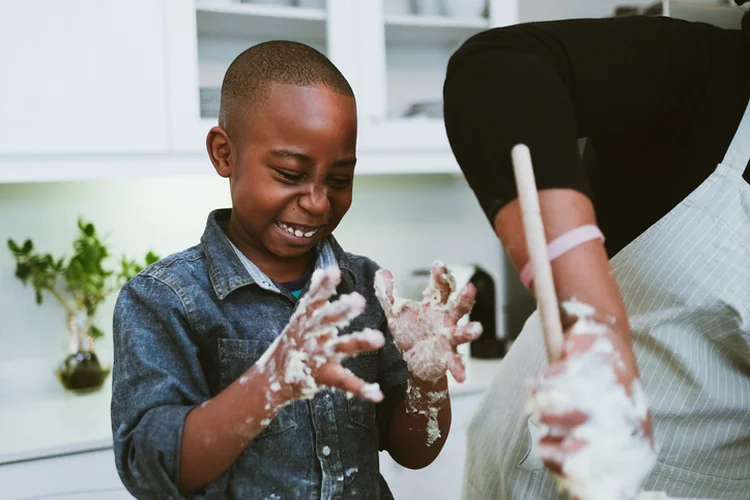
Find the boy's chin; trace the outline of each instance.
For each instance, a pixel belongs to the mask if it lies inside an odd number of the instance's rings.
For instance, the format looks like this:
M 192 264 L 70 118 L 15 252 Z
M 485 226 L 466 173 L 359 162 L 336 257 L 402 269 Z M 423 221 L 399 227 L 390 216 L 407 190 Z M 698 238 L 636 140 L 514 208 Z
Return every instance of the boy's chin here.
M 304 242 L 295 243 L 289 242 L 278 242 L 269 248 L 274 255 L 280 258 L 290 258 L 288 259 L 298 258 L 308 253 L 314 249 L 319 240 L 316 238 L 315 240 Z

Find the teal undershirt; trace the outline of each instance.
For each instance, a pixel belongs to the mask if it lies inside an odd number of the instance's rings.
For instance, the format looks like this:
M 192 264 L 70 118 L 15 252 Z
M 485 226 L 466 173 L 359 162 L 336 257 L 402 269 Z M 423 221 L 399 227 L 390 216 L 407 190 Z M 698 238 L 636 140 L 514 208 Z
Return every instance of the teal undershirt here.
M 299 278 L 295 280 L 288 282 L 283 282 L 278 284 L 280 285 L 290 292 L 290 293 L 295 299 L 299 299 L 303 291 L 314 271 L 314 266 L 312 266 Z

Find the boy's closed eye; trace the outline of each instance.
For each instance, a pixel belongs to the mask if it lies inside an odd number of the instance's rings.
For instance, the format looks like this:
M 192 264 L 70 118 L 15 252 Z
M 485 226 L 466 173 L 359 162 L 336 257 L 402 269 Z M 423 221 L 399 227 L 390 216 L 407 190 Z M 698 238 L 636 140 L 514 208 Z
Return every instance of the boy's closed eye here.
M 290 184 L 295 184 L 303 181 L 307 175 L 305 174 L 276 167 L 272 167 L 275 172 L 276 172 L 283 182 Z M 347 187 L 351 184 L 353 177 L 350 175 L 336 175 L 328 178 L 327 181 L 332 188 L 337 189 L 342 189 Z
M 275 167 L 271 167 L 278 175 L 282 180 L 288 183 L 296 183 L 302 180 L 305 175 L 301 173 L 279 168 Z
M 347 187 L 351 184 L 353 177 L 351 176 L 337 176 L 331 177 L 328 181 L 331 186 L 336 189 L 342 189 Z

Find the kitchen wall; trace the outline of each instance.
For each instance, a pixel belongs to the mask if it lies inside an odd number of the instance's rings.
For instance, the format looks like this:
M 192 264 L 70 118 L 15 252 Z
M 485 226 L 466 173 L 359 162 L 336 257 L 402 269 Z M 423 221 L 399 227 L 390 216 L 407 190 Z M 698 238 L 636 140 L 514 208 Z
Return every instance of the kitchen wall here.
M 47 295 L 42 307 L 35 306 L 32 288 L 23 286 L 13 275 L 14 265 L 5 242 L 9 236 L 19 241 L 31 237 L 40 251 L 70 255 L 77 216 L 82 215 L 93 221 L 101 233 L 107 234 L 114 256 L 141 256 L 151 248 L 164 256 L 197 243 L 202 233 L 207 213 L 213 208 L 229 206 L 228 190 L 224 180 L 213 174 L 203 177 L 126 180 L 74 183 L 0 184 L 0 362 L 31 357 L 61 358 L 66 346 L 65 316 L 60 307 Z M 428 266 L 436 257 L 450 263 L 477 262 L 498 278 L 502 270 L 501 248 L 464 179 L 457 175 L 432 175 L 428 176 L 385 176 L 356 178 L 353 206 L 335 234 L 347 251 L 367 255 L 393 271 L 397 280 L 403 280 L 412 268 Z M 115 298 L 114 294 L 99 311 L 98 323 L 108 336 L 98 344 L 102 355 L 107 360 L 111 355 L 111 317 Z

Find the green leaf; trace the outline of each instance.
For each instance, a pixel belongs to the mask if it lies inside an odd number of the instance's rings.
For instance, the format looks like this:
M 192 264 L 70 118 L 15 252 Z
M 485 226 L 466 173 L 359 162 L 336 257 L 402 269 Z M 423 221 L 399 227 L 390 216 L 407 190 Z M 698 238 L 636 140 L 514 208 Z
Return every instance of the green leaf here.
M 37 289 L 36 291 L 35 289 L 35 297 L 36 303 L 37 305 L 41 305 L 43 301 L 41 290 Z
M 20 252 L 20 248 L 16 242 L 12 239 L 9 238 L 7 241 L 8 242 L 8 246 L 11 251 L 11 252 L 16 253 Z
M 28 279 L 32 271 L 31 266 L 27 263 L 20 263 L 16 265 L 16 270 L 15 274 L 18 279 L 25 283 Z
M 31 239 L 27 239 L 24 243 L 22 251 L 25 253 L 28 253 L 32 251 L 34 247 L 32 242 Z
M 149 265 L 153 264 L 159 260 L 160 260 L 160 257 L 152 251 L 149 251 L 147 254 L 145 259 L 146 263 L 146 267 L 151 266 Z
M 100 338 L 104 337 L 104 333 L 97 327 L 93 325 L 90 328 L 89 333 L 90 337 L 94 340 L 100 339 Z

